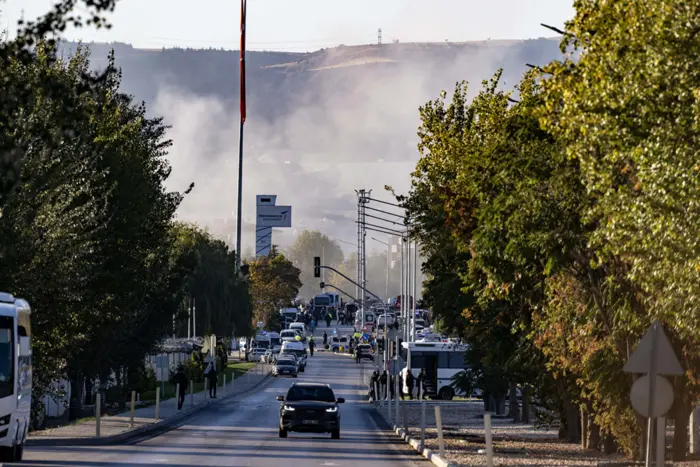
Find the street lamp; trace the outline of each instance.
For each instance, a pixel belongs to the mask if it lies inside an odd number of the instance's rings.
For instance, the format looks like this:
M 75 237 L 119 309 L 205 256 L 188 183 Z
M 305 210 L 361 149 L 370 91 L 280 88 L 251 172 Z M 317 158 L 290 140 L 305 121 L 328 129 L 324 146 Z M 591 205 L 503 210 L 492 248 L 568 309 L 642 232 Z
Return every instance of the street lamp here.
M 388 293 L 389 273 L 389 269 L 390 263 L 389 259 L 390 255 L 390 246 L 388 243 L 378 239 L 374 237 L 371 237 L 371 239 L 379 243 L 383 244 L 387 246 L 387 256 L 386 277 L 385 298 L 385 299 L 389 299 Z

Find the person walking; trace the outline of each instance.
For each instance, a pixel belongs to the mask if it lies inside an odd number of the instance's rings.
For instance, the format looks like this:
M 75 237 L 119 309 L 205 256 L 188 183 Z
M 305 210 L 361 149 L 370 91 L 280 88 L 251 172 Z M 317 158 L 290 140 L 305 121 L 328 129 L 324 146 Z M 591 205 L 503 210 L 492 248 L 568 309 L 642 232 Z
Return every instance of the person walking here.
M 314 355 L 315 343 L 312 335 L 309 339 L 309 344 L 308 342 L 310 355 L 312 358 Z
M 377 391 L 379 384 L 380 376 L 378 370 L 375 369 L 372 374 L 370 382 L 371 387 L 370 388 L 370 397 L 372 401 L 375 401 L 379 400 L 380 395 L 375 393 Z
M 323 336 L 323 344 L 324 348 L 326 348 L 328 339 L 327 333 L 324 329 Z
M 173 383 L 179 391 L 177 395 L 176 393 L 178 410 L 181 410 L 182 406 L 184 402 L 188 383 L 188 380 L 185 374 L 184 370 L 184 366 L 181 364 L 177 366 L 177 371 L 173 379 Z
M 360 364 L 362 353 L 360 348 L 356 346 L 355 351 L 355 355 L 356 363 L 359 364 Z
M 424 399 L 425 397 L 425 381 L 426 377 L 425 368 L 421 368 L 417 379 L 418 393 L 418 398 L 420 399 Z
M 331 326 L 332 318 L 332 314 L 329 312 L 326 316 L 326 321 L 327 327 L 329 327 Z
M 206 376 L 208 380 L 209 386 L 209 397 L 212 399 L 217 397 L 218 374 L 215 365 L 213 361 L 209 365 L 208 371 L 206 372 Z

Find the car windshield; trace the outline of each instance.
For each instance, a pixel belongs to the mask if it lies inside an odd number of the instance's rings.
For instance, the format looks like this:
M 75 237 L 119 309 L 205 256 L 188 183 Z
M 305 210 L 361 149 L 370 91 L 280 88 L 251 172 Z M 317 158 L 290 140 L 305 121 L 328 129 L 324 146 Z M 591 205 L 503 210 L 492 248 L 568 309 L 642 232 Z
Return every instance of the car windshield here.
M 307 387 L 299 386 L 293 386 L 288 392 L 286 400 L 289 401 L 312 401 L 331 402 L 335 402 L 335 398 L 332 390 L 326 386 L 311 386 Z
M 277 364 L 280 366 L 291 365 L 295 365 L 295 361 L 291 359 L 287 358 L 283 359 L 278 359 Z

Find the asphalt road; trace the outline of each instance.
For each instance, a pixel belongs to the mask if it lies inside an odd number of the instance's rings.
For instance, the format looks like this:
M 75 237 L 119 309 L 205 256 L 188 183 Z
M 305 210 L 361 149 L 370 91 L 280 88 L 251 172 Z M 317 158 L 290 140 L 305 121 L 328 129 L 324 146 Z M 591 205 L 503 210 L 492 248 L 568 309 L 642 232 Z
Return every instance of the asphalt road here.
M 249 467 L 309 466 L 366 467 L 388 466 L 395 467 L 411 467 L 433 465 L 423 459 L 384 426 L 379 425 L 369 405 L 365 401 L 364 373 L 373 371 L 369 361 L 358 366 L 352 358 L 317 352 L 309 361 L 306 371 L 297 378 L 276 378 L 257 392 L 241 399 L 222 402 L 197 413 L 177 428 L 162 435 L 118 446 L 89 446 L 28 448 L 25 452 L 25 461 L 17 464 L 4 464 L 31 467 L 113 467 L 155 465 L 175 467 L 201 467 L 208 466 Z M 291 433 L 287 439 L 278 438 L 279 402 L 274 399 L 285 392 L 294 381 L 305 382 L 323 382 L 331 385 L 337 397 L 344 397 L 346 402 L 341 408 L 341 440 L 331 440 L 329 435 L 314 435 Z

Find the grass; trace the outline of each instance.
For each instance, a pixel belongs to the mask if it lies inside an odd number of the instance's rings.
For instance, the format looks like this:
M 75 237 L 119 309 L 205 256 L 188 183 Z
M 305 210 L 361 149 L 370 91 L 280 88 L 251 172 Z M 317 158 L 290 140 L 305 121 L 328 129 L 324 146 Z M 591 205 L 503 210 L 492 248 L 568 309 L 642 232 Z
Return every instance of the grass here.
M 234 363 L 229 363 L 223 371 L 219 373 L 218 377 L 219 381 L 219 387 L 221 387 L 223 383 L 223 379 L 225 374 L 227 384 L 230 384 L 233 375 L 235 380 L 257 365 L 253 362 L 236 362 Z M 176 387 L 170 383 L 166 382 L 164 386 L 164 394 L 161 394 L 161 400 L 169 399 L 175 397 L 175 393 Z M 156 395 L 156 391 L 154 388 L 153 390 L 147 391 L 141 394 L 141 401 L 155 401 Z M 194 382 L 194 389 L 195 393 L 205 390 L 205 381 L 200 382 Z

